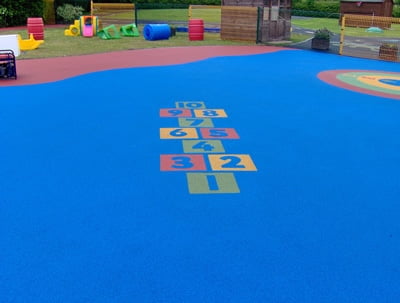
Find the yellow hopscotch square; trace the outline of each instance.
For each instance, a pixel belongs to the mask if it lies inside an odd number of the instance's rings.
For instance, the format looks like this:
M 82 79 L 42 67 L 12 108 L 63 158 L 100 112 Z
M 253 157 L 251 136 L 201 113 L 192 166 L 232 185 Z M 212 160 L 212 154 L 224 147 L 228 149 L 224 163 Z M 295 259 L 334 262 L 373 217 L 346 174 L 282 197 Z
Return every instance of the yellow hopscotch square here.
M 221 109 L 195 109 L 194 112 L 195 117 L 200 118 L 226 118 L 227 116 L 225 110 Z
M 197 139 L 198 137 L 197 129 L 195 128 L 160 128 L 160 139 Z
M 213 171 L 258 171 L 253 161 L 250 156 L 251 155 L 245 154 L 220 154 L 216 155 L 208 155 L 209 162 Z

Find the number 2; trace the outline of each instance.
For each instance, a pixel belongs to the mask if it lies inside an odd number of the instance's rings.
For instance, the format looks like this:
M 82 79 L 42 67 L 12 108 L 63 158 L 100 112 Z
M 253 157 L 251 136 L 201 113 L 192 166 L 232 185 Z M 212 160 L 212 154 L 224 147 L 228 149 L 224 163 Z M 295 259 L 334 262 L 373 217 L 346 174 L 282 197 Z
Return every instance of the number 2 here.
M 220 166 L 223 168 L 245 168 L 245 165 L 240 164 L 241 162 L 241 158 L 236 156 L 224 156 L 220 157 L 221 160 L 228 161 L 224 164 Z

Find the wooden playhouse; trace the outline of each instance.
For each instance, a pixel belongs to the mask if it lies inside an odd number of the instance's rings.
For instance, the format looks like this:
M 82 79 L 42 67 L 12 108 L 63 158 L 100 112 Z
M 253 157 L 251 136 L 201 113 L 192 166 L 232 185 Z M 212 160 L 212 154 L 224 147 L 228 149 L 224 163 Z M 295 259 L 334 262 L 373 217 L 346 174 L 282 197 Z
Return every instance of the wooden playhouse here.
M 262 42 L 286 40 L 290 39 L 291 19 L 291 0 L 222 0 L 221 25 L 221 38 L 229 40 L 238 40 Z

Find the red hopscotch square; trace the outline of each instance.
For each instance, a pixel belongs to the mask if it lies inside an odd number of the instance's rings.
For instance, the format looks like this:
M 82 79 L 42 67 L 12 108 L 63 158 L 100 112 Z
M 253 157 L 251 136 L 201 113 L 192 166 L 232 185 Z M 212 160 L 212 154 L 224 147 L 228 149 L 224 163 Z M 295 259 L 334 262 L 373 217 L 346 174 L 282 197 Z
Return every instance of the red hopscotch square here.
M 193 115 L 191 110 L 189 109 L 168 108 L 167 108 L 165 109 L 160 109 L 160 117 L 177 117 L 175 118 L 184 117 L 192 117 Z
M 207 170 L 205 162 L 203 155 L 199 155 L 177 154 L 164 154 L 160 156 L 160 170 L 163 171 L 203 171 Z
M 200 131 L 201 135 L 203 139 L 217 139 L 215 138 L 222 139 L 239 139 L 239 135 L 237 133 L 234 128 L 201 128 Z

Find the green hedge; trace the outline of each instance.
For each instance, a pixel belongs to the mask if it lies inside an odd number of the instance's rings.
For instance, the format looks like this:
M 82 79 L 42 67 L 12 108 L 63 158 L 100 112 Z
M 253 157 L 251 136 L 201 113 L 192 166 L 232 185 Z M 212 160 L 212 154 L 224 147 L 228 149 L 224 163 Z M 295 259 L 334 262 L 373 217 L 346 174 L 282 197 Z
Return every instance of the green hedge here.
M 32 17 L 43 17 L 43 0 L 2 0 L 0 4 L 0 26 L 8 26 L 27 25 L 27 18 Z
M 325 17 L 338 18 L 340 10 L 340 5 L 339 1 L 335 2 L 329 1 L 325 1 L 317 2 L 313 0 L 308 0 L 304 1 L 296 1 L 292 2 L 292 15 L 299 16 L 321 17 Z
M 138 8 L 187 8 L 190 4 L 197 5 L 221 5 L 221 0 L 95 0 L 96 3 L 135 3 Z M 90 0 L 55 0 L 55 10 L 59 6 L 66 4 L 70 4 L 75 6 L 79 6 L 83 7 L 86 11 L 90 11 Z
M 190 4 L 197 5 L 221 5 L 221 0 L 95 0 L 96 3 L 133 3 L 138 4 L 138 6 L 150 6 L 171 7 L 184 6 L 186 7 L 190 5 Z

